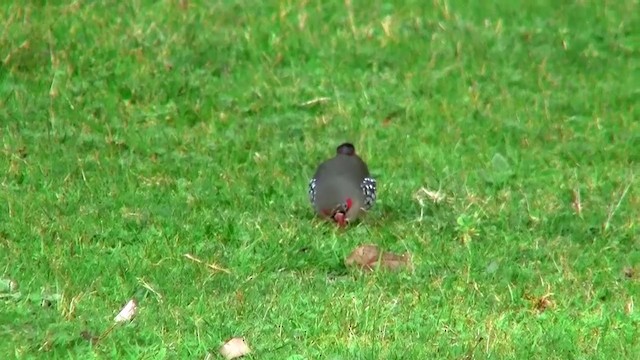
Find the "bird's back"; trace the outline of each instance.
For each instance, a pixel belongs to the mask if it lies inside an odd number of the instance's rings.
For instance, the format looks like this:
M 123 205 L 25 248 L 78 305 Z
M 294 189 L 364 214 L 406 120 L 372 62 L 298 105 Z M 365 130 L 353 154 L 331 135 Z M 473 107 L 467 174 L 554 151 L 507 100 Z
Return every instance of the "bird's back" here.
M 334 157 L 323 162 L 316 171 L 314 177 L 319 181 L 332 178 L 345 176 L 359 184 L 362 180 L 370 175 L 367 165 L 363 162 L 361 158 L 356 155 L 345 155 L 339 154 Z

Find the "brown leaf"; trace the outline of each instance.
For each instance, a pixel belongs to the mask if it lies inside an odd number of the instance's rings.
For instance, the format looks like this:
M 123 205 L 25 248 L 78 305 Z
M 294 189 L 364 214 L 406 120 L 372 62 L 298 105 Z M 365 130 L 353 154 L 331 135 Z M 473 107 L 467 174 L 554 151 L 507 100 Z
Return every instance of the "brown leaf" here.
M 345 263 L 347 266 L 351 266 L 355 265 L 367 270 L 371 270 L 373 264 L 378 260 L 380 253 L 378 247 L 374 245 L 363 245 L 358 247 L 346 258 Z
M 405 267 L 411 267 L 411 257 L 409 253 L 401 254 L 396 254 L 389 252 L 381 252 L 379 248 L 375 245 L 367 244 L 358 247 L 346 258 L 345 262 L 346 266 L 356 266 L 366 270 L 370 271 L 379 265 L 382 268 L 392 270 L 396 270 Z
M 411 258 L 409 253 L 405 253 L 400 255 L 388 252 L 385 252 L 379 262 L 381 266 L 387 268 L 391 270 L 395 270 L 399 269 L 403 267 L 411 267 Z
M 220 353 L 228 360 L 237 358 L 245 355 L 251 352 L 250 348 L 248 346 L 243 338 L 238 337 L 234 337 L 226 342 L 220 349 Z

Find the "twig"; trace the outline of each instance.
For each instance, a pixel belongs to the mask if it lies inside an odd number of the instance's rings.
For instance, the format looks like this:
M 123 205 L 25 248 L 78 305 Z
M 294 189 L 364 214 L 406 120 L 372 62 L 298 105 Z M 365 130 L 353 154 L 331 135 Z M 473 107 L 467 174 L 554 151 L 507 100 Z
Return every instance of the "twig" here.
M 156 295 L 159 301 L 161 302 L 163 297 L 162 296 L 158 291 L 157 291 L 149 284 L 143 279 L 142 278 L 138 278 L 139 283 L 146 289 Z

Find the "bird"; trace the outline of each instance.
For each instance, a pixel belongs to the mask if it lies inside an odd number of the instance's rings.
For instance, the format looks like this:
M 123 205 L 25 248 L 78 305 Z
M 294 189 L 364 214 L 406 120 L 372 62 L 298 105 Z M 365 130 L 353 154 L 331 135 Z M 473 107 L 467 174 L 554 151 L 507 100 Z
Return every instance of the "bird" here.
M 308 183 L 308 192 L 309 200 L 317 215 L 323 218 L 334 221 L 338 226 L 343 227 L 355 220 L 364 212 L 368 210 L 375 204 L 377 183 L 375 178 L 371 176 L 367 165 L 356 153 L 356 149 L 352 143 L 344 142 L 337 147 L 335 156 L 321 163 Z

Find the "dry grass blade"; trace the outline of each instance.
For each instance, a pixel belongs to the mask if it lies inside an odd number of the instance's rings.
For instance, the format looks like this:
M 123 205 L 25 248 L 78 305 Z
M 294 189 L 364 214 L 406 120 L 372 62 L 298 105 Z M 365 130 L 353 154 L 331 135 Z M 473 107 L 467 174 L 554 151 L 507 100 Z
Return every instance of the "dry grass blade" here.
M 578 216 L 582 216 L 582 207 L 580 191 L 576 189 L 575 188 L 572 192 L 572 206 L 575 212 Z
M 161 303 L 163 296 L 157 291 L 149 284 L 143 279 L 141 278 L 137 278 L 138 282 L 146 289 L 155 295 Z
M 428 199 L 435 204 L 438 204 L 445 200 L 445 195 L 439 190 L 435 191 L 422 187 L 414 194 L 414 198 L 418 201 L 421 206 L 424 206 L 424 200 Z
M 605 232 L 607 231 L 610 225 L 610 223 L 613 217 L 619 208 L 623 200 L 626 196 L 633 182 L 633 176 L 631 176 L 631 178 L 629 182 L 623 191 L 615 206 L 611 208 L 610 209 L 609 213 L 605 222 L 603 225 L 603 228 Z
M 423 220 L 424 214 L 425 201 L 428 200 L 437 205 L 445 200 L 445 195 L 439 190 L 435 191 L 422 187 L 414 193 L 413 198 L 419 203 L 420 207 L 420 216 L 417 221 L 421 222 Z
M 633 297 L 632 297 L 626 302 L 625 307 L 625 312 L 627 315 L 631 315 L 633 313 L 634 309 L 634 304 Z
M 319 97 L 304 102 L 299 104 L 299 106 L 306 107 L 324 103 L 330 101 L 330 98 L 328 97 Z
M 227 269 L 221 267 L 215 264 L 206 263 L 190 254 L 189 255 L 188 253 L 183 255 L 188 259 L 197 263 L 203 264 L 211 269 L 216 271 L 220 271 L 224 272 L 228 274 L 232 273 Z

